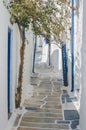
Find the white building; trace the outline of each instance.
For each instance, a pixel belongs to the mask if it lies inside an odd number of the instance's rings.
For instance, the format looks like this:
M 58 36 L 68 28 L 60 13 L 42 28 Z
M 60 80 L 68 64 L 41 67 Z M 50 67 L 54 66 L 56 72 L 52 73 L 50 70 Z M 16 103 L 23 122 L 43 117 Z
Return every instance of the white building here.
M 80 115 L 80 130 L 85 130 L 86 128 L 86 101 L 85 103 L 86 95 L 86 1 L 84 0 L 82 0 L 82 40 L 81 55 L 81 60 L 82 58 L 81 65 L 81 73 L 82 71 L 81 76 L 81 84 L 82 88 L 80 89 L 82 89 L 81 94 L 81 100 Z
M 51 44 L 51 65 L 54 67 L 54 71 L 58 73 L 58 78 L 61 78 L 62 80 L 62 51 L 60 47 L 57 47 L 59 46 L 55 44 Z
M 9 13 L 3 4 L 2 0 L 1 2 L 0 0 L 0 105 L 0 116 L 1 114 L 0 121 L 0 130 L 10 130 L 9 124 L 10 122 L 10 126 L 11 126 L 13 122 L 12 120 L 15 120 L 14 116 L 15 108 L 15 94 L 17 86 L 18 77 L 20 56 L 20 50 L 21 44 L 20 36 L 17 25 L 16 24 L 12 25 L 11 26 L 10 19 L 10 15 Z M 25 87 L 27 90 L 27 87 L 30 83 L 30 78 L 32 67 L 33 48 L 33 36 L 31 30 L 31 28 L 29 32 L 28 30 L 27 37 L 28 37 L 26 42 L 25 55 L 24 61 L 23 80 L 23 88 Z M 22 92 L 22 97 L 23 101 L 26 95 L 24 91 Z
M 76 10 L 74 10 L 74 46 L 73 50 L 74 56 L 74 93 L 72 92 L 75 96 L 75 93 L 78 97 L 78 89 L 80 93 L 81 89 L 81 54 L 82 38 L 82 19 L 81 21 L 82 17 L 82 6 L 81 1 L 77 0 L 75 1 L 74 2 L 74 7 L 76 7 Z M 70 40 L 70 43 L 67 44 L 67 48 L 68 60 L 68 77 L 69 87 L 69 91 L 71 91 L 72 85 L 72 61 L 71 48 L 71 44 L 72 44 Z M 71 30 L 70 33 L 70 38 L 72 34 L 71 35 Z M 72 13 L 72 8 L 71 11 Z M 72 19 L 71 20 L 72 22 Z
M 62 58 L 61 49 L 55 41 L 50 43 L 51 44 L 50 51 L 50 59 L 51 65 L 56 73 L 58 73 L 58 77 L 61 78 L 62 78 Z M 49 47 L 48 42 L 47 44 L 44 38 L 43 40 L 42 44 L 43 42 L 42 51 L 42 62 L 47 63 L 45 64 L 49 65 Z

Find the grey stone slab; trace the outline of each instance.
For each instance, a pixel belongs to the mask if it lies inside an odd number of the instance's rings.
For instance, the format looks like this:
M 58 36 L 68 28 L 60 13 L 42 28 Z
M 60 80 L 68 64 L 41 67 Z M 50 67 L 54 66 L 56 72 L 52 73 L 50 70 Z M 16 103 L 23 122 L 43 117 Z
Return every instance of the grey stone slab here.
M 65 103 L 65 101 L 68 102 L 72 102 L 72 100 L 68 94 L 66 92 L 64 95 L 63 93 L 61 100 L 62 98 L 62 103 Z
M 79 124 L 79 120 L 74 120 L 73 122 L 72 120 L 71 128 L 75 130 Z
M 57 122 L 57 123 L 65 125 L 63 124 L 70 124 L 70 121 L 62 120 L 58 121 Z
M 77 102 L 78 101 L 77 97 L 70 97 L 72 101 L 76 101 Z
M 70 97 L 66 97 L 66 102 L 72 102 L 72 99 Z
M 76 110 L 64 110 L 64 114 L 65 120 L 75 120 L 80 118 L 79 115 L 78 111 Z
M 39 108 L 32 106 L 34 107 L 25 107 L 26 110 L 37 110 Z

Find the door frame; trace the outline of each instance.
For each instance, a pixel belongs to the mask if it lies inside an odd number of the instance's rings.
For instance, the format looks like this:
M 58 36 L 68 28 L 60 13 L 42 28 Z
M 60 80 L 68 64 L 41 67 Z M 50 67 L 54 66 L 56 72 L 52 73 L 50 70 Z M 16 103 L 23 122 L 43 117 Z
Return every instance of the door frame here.
M 10 101 L 11 97 L 11 85 L 10 87 L 11 83 L 11 51 L 12 37 L 12 31 L 10 27 L 8 27 L 8 38 L 7 51 L 7 97 L 8 107 L 7 105 L 8 112 L 8 116 L 11 112 L 11 108 L 10 110 L 11 106 L 11 99 Z

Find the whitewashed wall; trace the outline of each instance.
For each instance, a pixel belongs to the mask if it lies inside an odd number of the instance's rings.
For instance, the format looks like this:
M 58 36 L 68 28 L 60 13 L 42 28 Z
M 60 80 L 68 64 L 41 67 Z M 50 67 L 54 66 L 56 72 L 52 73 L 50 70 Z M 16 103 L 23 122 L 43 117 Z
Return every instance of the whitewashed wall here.
M 71 45 L 70 41 L 67 41 L 66 48 L 67 46 L 67 60 L 68 72 L 68 90 L 70 93 L 71 89 L 71 75 L 72 77 L 71 72 Z
M 57 73 L 58 71 L 59 78 L 62 78 L 62 59 L 61 48 L 58 47 L 55 42 L 53 43 L 51 43 L 51 55 L 50 53 L 51 57 L 51 65 L 52 65 L 55 72 Z M 42 41 L 43 45 L 42 56 L 42 62 L 45 62 L 48 66 L 48 44 L 45 43 L 45 40 Z
M 82 8 L 83 6 L 82 11 L 82 41 L 81 56 L 82 60 L 81 65 L 81 73 L 82 71 L 81 76 L 81 83 L 82 87 L 81 90 L 82 88 L 81 95 L 81 102 L 80 106 L 81 104 L 80 111 L 80 130 L 85 130 L 86 128 L 86 100 L 85 102 L 86 98 L 86 1 L 84 0 L 82 0 Z
M 0 115 L 2 115 L 2 117 L 0 117 L 0 129 L 4 129 L 3 130 L 5 129 L 5 125 L 3 124 L 7 124 L 7 99 L 6 101 L 7 93 L 7 86 L 6 88 L 7 84 L 7 72 L 6 74 L 7 70 L 7 66 L 6 68 L 7 60 L 7 56 L 6 58 L 7 54 L 6 56 L 7 52 L 7 39 L 6 41 L 7 37 L 7 31 L 6 33 L 8 23 L 7 23 L 8 21 L 8 19 L 6 20 L 6 16 L 5 18 L 6 14 L 5 16 L 3 16 L 5 13 L 5 11 L 4 11 L 2 3 L 0 3 L 0 105 L 1 103 L 0 111 Z M 5 24 L 5 21 L 7 21 L 7 22 Z M 4 13 L 1 13 L 2 12 Z
M 10 23 L 10 16 L 7 10 L 4 6 L 2 2 L 0 0 L 0 105 L 0 130 L 10 130 L 12 124 L 15 119 L 13 116 L 15 109 L 15 94 L 17 86 L 18 78 L 19 67 L 20 61 L 20 49 L 21 45 L 20 36 L 17 25 L 16 24 L 12 25 Z M 32 67 L 32 63 L 33 47 L 33 36 L 31 31 L 30 30 L 27 35 L 28 39 L 28 45 L 26 42 L 25 55 L 24 65 L 23 78 L 23 88 L 27 86 L 30 82 L 30 76 Z M 8 121 L 7 100 L 8 102 L 7 97 L 7 57 L 8 39 L 8 28 L 9 26 L 12 31 L 12 36 L 11 53 L 11 98 L 10 96 L 11 102 L 11 112 L 13 113 L 9 120 Z M 23 98 L 25 95 L 24 90 L 23 94 Z M 31 30 L 31 28 L 29 29 Z
M 48 43 L 47 45 L 44 38 L 42 38 L 42 46 L 43 44 L 42 49 L 42 62 L 46 63 L 47 64 L 48 64 L 47 59 L 48 61 Z
M 12 34 L 12 38 L 11 53 L 11 84 L 12 88 L 11 93 L 12 97 L 11 95 L 11 104 L 13 104 L 11 109 L 14 110 L 15 110 L 15 94 L 17 86 L 18 78 L 19 65 L 20 61 L 20 48 L 21 44 L 19 43 L 21 43 L 20 36 L 19 32 L 18 27 L 15 23 L 12 27 L 12 32 L 13 30 Z
M 22 102 L 21 105 L 25 99 L 30 96 L 33 88 L 30 84 L 30 78 L 32 71 L 33 57 L 34 46 L 33 41 L 33 32 L 31 30 L 31 25 L 28 32 L 26 32 L 26 39 L 27 39 L 25 44 L 26 44 L 25 48 L 24 63 L 23 78 L 23 82 L 22 97 Z
M 75 41 L 74 45 L 75 43 L 74 48 L 74 54 L 75 68 L 75 73 L 74 84 L 76 93 L 77 95 L 77 89 L 81 89 L 81 52 L 82 38 L 82 19 L 81 21 L 82 17 L 82 10 L 81 1 L 79 1 L 77 0 L 75 4 L 77 8 L 77 10 L 75 12 Z
M 17 52 L 16 54 L 17 50 L 16 49 L 19 44 L 20 43 L 18 39 L 19 39 L 19 35 L 18 30 L 15 24 L 13 27 L 12 27 L 10 23 L 10 17 L 8 12 L 5 7 L 4 7 L 2 2 L 0 0 L 0 105 L 1 103 L 0 112 L 0 128 L 1 130 L 5 130 L 5 128 L 6 128 L 9 121 L 8 120 L 7 103 L 7 53 L 8 37 L 8 28 L 9 26 L 12 31 L 12 38 L 13 42 L 12 40 L 11 51 L 11 112 L 13 112 L 15 108 L 15 93 L 16 79 L 17 67 L 15 66 L 17 66 L 16 62 L 17 63 L 16 59 L 17 57 Z M 16 27 L 16 31 L 15 29 Z
M 62 78 L 62 57 L 61 48 L 60 48 L 55 44 L 51 44 L 51 63 L 54 68 L 54 71 L 58 73 L 59 78 Z
M 74 0 L 76 9 L 74 12 L 74 91 L 75 89 L 74 94 L 78 94 L 77 91 L 77 89 L 81 89 L 81 52 L 82 38 L 82 19 L 81 21 L 82 17 L 82 14 L 81 9 L 82 11 L 81 1 L 77 0 L 75 2 Z M 72 71 L 71 66 L 71 42 L 68 44 L 67 45 L 68 59 L 68 77 L 69 87 L 69 91 L 71 91 L 71 80 L 72 76 L 71 71 Z

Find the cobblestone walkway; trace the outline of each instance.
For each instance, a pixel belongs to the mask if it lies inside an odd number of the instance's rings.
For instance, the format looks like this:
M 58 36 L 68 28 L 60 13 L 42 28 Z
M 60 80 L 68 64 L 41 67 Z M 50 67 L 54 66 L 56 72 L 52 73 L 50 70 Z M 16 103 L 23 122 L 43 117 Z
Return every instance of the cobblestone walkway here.
M 57 74 L 53 71 L 53 68 L 48 67 L 45 65 L 44 65 L 41 64 L 36 66 L 36 70 L 35 71 L 41 75 L 37 78 L 40 82 L 40 84 L 36 85 L 36 84 L 32 86 L 34 87 L 32 96 L 25 99 L 24 104 L 23 102 L 22 106 L 18 111 L 17 117 L 12 130 L 73 130 L 79 130 L 79 116 L 78 112 L 75 107 L 73 103 L 74 100 L 77 104 L 77 99 L 74 97 L 70 97 L 67 91 L 62 85 L 62 80 L 57 78 Z
M 52 72 L 48 72 L 51 70 L 49 68 L 47 71 L 44 72 L 42 68 L 40 78 L 41 81 L 39 86 L 34 86 L 34 90 L 33 95 L 30 99 L 25 100 L 24 105 L 25 112 L 21 115 L 20 114 L 19 120 L 18 120 L 15 122 L 16 130 L 69 130 L 69 124 L 63 124 L 57 122 L 64 120 L 62 119 L 64 119 L 62 111 L 61 98 L 62 91 L 61 88 L 62 84 L 55 81 L 55 76 L 54 74 L 54 79 L 50 77 L 52 77 L 51 73 L 53 74 Z M 15 130 L 14 128 L 13 130 Z M 42 73 L 43 72 L 45 73 Z

